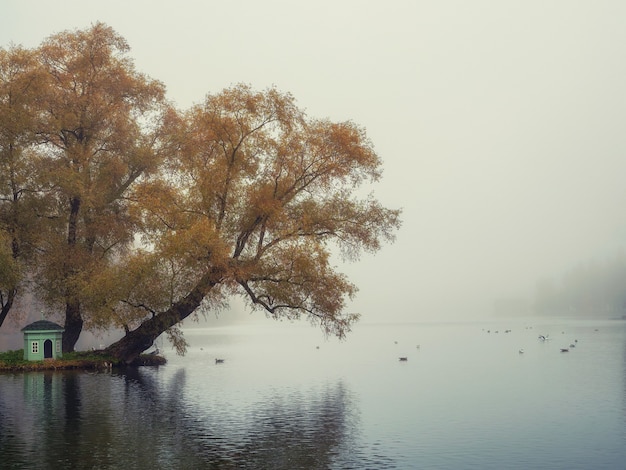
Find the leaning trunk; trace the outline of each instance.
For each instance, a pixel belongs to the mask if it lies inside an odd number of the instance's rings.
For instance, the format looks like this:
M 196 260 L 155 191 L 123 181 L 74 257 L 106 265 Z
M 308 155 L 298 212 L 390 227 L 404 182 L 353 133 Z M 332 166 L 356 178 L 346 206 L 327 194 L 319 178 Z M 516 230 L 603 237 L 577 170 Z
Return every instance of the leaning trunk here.
M 171 306 L 168 310 L 142 322 L 140 326 L 134 330 L 129 332 L 122 338 L 108 347 L 105 352 L 124 364 L 130 364 L 144 351 L 150 348 L 158 336 L 189 316 L 199 307 L 202 301 L 214 286 L 221 282 L 222 276 L 222 270 L 214 268 L 202 278 L 190 293 L 178 302 Z

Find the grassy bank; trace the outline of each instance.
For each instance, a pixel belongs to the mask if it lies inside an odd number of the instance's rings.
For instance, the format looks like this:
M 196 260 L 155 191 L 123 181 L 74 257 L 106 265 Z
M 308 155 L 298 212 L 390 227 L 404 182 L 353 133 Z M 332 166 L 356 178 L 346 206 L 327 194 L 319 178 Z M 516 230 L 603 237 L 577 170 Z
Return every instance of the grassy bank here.
M 115 359 L 97 352 L 79 352 L 65 353 L 61 359 L 49 359 L 41 361 L 25 361 L 23 350 L 14 350 L 12 351 L 0 352 L 0 371 L 26 371 L 49 370 L 78 369 L 106 369 L 120 365 Z M 135 366 L 156 365 L 162 365 L 167 362 L 163 357 L 151 355 L 142 355 L 131 365 Z

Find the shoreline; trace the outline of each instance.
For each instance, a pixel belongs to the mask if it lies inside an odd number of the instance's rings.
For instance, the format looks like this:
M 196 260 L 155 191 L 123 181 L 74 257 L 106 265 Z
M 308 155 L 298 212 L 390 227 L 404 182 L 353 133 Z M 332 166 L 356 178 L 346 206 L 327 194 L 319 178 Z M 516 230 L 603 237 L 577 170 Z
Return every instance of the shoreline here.
M 30 372 L 43 371 L 70 370 L 109 370 L 113 368 L 127 367 L 156 366 L 164 365 L 168 362 L 164 357 L 155 355 L 141 355 L 130 364 L 123 364 L 109 360 L 103 359 L 72 359 L 66 360 L 60 359 L 56 359 L 40 361 L 24 362 L 17 364 L 10 364 L 0 361 L 0 373 Z

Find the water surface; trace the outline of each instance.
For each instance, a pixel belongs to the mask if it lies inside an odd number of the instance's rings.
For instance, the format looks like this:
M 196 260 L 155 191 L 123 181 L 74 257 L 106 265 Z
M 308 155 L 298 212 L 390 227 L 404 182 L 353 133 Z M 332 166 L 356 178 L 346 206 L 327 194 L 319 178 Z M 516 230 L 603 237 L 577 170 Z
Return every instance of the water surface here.
M 0 374 L 0 468 L 221 469 L 404 469 L 427 468 L 456 469 L 548 468 L 587 469 L 622 469 L 626 460 L 626 331 L 624 321 L 501 321 L 495 322 L 388 325 L 359 325 L 346 341 L 324 340 L 318 329 L 300 324 L 268 324 L 187 330 L 190 347 L 187 355 L 180 358 L 163 345 L 169 361 L 166 366 L 115 371 L 109 374 L 78 371 Z M 539 340 L 538 335 L 548 335 L 549 341 Z

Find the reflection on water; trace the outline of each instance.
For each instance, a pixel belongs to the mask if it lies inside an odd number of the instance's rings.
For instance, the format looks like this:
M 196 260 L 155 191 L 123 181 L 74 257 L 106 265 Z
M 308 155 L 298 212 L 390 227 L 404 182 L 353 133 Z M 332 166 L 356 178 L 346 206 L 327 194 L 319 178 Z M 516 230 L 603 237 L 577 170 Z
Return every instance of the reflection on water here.
M 262 469 L 326 469 L 349 453 L 355 430 L 354 416 L 348 416 L 345 410 L 352 410 L 349 393 L 340 382 L 307 393 L 277 394 L 241 410 L 222 410 L 206 406 L 199 408 L 185 401 L 186 371 L 180 368 L 163 383 L 158 371 L 142 369 L 129 369 L 118 375 L 94 374 L 73 371 L 37 372 L 2 377 L 2 395 L 0 401 L 0 462 L 10 462 L 9 468 L 85 468 L 190 469 L 201 468 L 220 469 L 241 468 Z
M 365 325 L 357 329 L 347 343 L 320 341 L 318 330 L 286 327 L 281 330 L 245 327 L 192 331 L 187 336 L 191 344 L 187 357 L 169 356 L 167 366 L 124 370 L 106 374 L 71 371 L 0 374 L 0 468 L 18 469 L 392 469 L 437 468 L 454 469 L 603 468 L 622 469 L 626 453 L 626 322 L 576 322 L 570 324 L 510 325 L 453 324 L 429 325 Z M 576 338 L 580 340 L 568 354 L 559 352 Z M 538 335 L 550 333 L 551 341 L 538 341 Z M 226 358 L 223 364 L 215 364 L 215 357 Z

